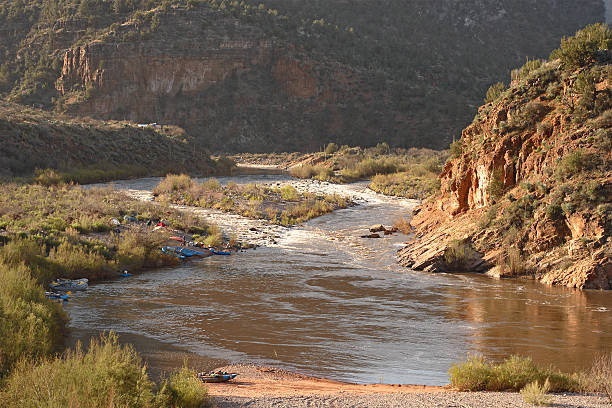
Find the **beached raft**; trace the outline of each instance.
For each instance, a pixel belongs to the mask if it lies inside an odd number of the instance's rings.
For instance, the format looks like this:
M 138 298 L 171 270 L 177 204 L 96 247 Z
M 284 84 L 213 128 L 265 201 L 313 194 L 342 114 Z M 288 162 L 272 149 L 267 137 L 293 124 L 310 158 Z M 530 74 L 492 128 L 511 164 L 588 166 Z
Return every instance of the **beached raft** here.
M 197 250 L 185 247 L 173 246 L 165 246 L 161 248 L 162 252 L 176 256 L 179 258 L 184 259 L 190 257 L 207 257 L 213 255 L 231 255 L 231 252 L 227 251 L 222 251 L 214 249 L 209 249 Z
M 215 371 L 217 372 L 202 373 L 198 373 L 198 377 L 202 382 L 209 383 L 216 383 L 225 382 L 234 379 L 239 374 L 235 373 L 229 373 L 221 371 Z
M 64 293 L 60 293 L 56 292 L 46 291 L 45 294 L 46 297 L 51 300 L 68 301 L 70 297 L 70 294 Z
M 83 278 L 75 280 L 65 279 L 57 279 L 53 281 L 49 284 L 51 291 L 59 291 L 63 292 L 72 291 L 81 291 L 87 289 L 88 285 L 88 278 Z

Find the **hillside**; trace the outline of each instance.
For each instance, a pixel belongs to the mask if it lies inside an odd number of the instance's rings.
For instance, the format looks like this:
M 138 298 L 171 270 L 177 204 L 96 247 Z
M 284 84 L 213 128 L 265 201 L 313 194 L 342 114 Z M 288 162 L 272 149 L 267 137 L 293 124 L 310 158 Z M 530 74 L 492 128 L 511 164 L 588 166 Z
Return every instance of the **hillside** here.
M 128 122 L 104 121 L 82 118 L 76 119 L 0 101 L 0 177 L 29 176 L 35 173 L 37 169 L 54 169 L 65 174 L 66 178 L 81 182 L 99 181 L 100 179 L 129 177 L 140 175 L 166 174 L 166 172 L 190 172 L 200 174 L 212 174 L 219 166 L 215 161 L 211 160 L 208 151 L 194 144 L 184 130 L 175 126 L 167 126 L 163 129 L 143 128 Z
M 502 277 L 532 276 L 542 282 L 580 288 L 612 289 L 612 244 L 610 240 L 612 225 L 612 72 L 611 58 L 612 33 L 606 25 L 593 25 L 563 41 L 560 49 L 554 51 L 548 61 L 531 61 L 513 72 L 511 88 L 493 87 L 487 95 L 490 102 L 480 107 L 474 122 L 463 131 L 462 136 L 451 148 L 454 158 L 447 162 L 440 176 L 441 186 L 438 195 L 415 211 L 411 224 L 415 230 L 415 239 L 400 251 L 401 263 L 414 269 L 429 271 L 479 271 Z
M 534 0 L 406 1 L 271 1 L 261 6 L 259 1 L 173 0 L 155 1 L 55 0 L 44 1 L 0 0 L 0 54 L 6 57 L 0 68 L 0 92 L 15 102 L 104 119 L 173 123 L 196 135 L 199 142 L 216 151 L 314 151 L 330 141 L 352 145 L 373 145 L 386 140 L 391 146 L 444 148 L 471 118 L 486 88 L 528 57 L 541 57 L 564 36 L 587 24 L 603 20 L 604 9 L 602 0 L 586 0 L 577 10 L 572 0 Z

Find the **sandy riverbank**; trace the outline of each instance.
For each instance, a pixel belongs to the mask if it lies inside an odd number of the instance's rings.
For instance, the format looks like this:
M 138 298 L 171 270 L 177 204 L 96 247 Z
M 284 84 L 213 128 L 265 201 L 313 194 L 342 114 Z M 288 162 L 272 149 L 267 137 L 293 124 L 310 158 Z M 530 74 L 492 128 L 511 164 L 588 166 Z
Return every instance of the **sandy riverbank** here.
M 276 368 L 247 365 L 231 365 L 219 369 L 240 374 L 236 379 L 228 383 L 208 384 L 209 393 L 212 397 L 217 408 L 252 407 L 261 408 L 274 407 L 278 408 L 335 407 L 470 407 L 478 408 L 493 407 L 530 407 L 531 405 L 524 403 L 519 393 L 480 392 L 469 393 L 453 391 L 450 387 L 391 384 L 373 384 L 363 385 L 341 382 L 297 374 Z M 592 395 L 556 394 L 552 396 L 552 407 L 590 407 L 597 408 L 610 407 L 608 400 L 600 396 Z

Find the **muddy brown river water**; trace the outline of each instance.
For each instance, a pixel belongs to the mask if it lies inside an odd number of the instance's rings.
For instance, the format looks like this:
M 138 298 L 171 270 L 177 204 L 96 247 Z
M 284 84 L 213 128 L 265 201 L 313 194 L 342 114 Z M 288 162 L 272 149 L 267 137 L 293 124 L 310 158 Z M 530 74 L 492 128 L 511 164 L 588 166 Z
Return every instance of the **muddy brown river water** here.
M 360 199 L 360 205 L 314 219 L 299 227 L 271 229 L 275 244 L 226 257 L 218 256 L 187 262 L 178 267 L 151 271 L 129 278 L 95 283 L 64 307 L 71 317 L 71 341 L 84 340 L 105 330 L 114 330 L 141 353 L 154 373 L 180 366 L 184 358 L 205 370 L 231 361 L 273 365 L 309 374 L 360 383 L 405 383 L 435 385 L 448 383 L 447 369 L 469 353 L 480 353 L 494 360 L 514 353 L 531 357 L 540 364 L 552 364 L 568 372 L 586 367 L 598 353 L 612 351 L 612 292 L 584 291 L 546 286 L 529 281 L 494 280 L 477 274 L 431 274 L 411 271 L 395 264 L 395 252 L 408 237 L 401 234 L 381 239 L 359 239 L 371 223 L 391 224 L 397 217 L 409 215 L 414 202 L 385 197 L 366 190 L 364 183 L 345 186 L 321 186 Z M 157 183 L 153 178 L 115 183 L 116 187 L 144 195 Z M 288 182 L 287 176 L 246 176 L 220 179 L 224 182 Z M 216 212 L 210 216 L 227 229 L 237 223 L 248 226 L 250 221 L 225 218 Z

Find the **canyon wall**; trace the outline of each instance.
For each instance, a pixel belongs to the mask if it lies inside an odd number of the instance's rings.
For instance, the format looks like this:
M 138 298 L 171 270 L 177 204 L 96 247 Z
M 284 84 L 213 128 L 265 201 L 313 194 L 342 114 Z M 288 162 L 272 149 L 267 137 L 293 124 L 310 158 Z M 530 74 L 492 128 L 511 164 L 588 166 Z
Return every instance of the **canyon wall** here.
M 440 176 L 441 188 L 436 198 L 425 202 L 415 213 L 411 223 L 415 231 L 415 239 L 400 251 L 400 262 L 413 269 L 429 271 L 458 271 L 485 272 L 498 277 L 533 277 L 545 283 L 581 288 L 612 289 L 611 233 L 612 229 L 612 179 L 610 166 L 612 162 L 612 85 L 609 65 L 582 68 L 579 74 L 562 70 L 559 60 L 534 65 L 536 69 L 521 76 L 495 101 L 482 106 L 473 123 L 462 132 L 462 137 L 452 149 L 456 157 L 447 162 Z M 587 101 L 600 101 L 585 109 Z

